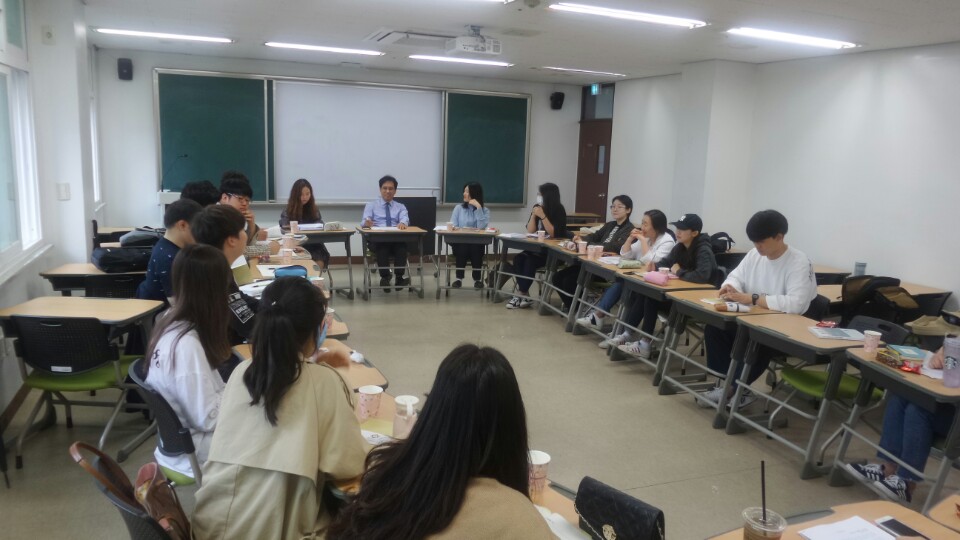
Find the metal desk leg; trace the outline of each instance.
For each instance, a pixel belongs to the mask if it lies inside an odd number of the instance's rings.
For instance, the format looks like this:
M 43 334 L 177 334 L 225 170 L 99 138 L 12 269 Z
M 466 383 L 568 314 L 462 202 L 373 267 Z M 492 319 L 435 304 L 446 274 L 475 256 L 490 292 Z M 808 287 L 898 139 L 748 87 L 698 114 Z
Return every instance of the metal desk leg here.
M 728 419 L 730 418 L 726 411 L 726 399 L 734 380 L 737 366 L 740 362 L 746 364 L 741 374 L 741 378 L 749 377 L 749 371 L 748 366 L 753 363 L 747 361 L 748 355 L 756 353 L 758 345 L 749 339 L 749 332 L 742 326 L 738 326 L 736 335 L 731 354 L 731 360 L 727 375 L 722 384 L 723 391 L 713 424 L 714 429 L 721 429 L 729 426 Z M 741 387 L 737 386 L 736 396 L 734 397 L 733 406 L 737 403 L 741 394 Z M 727 433 L 736 433 L 735 428 L 729 427 Z
M 419 298 L 424 298 L 424 291 L 425 283 L 424 285 L 423 264 L 424 253 L 423 250 L 423 238 L 426 234 L 420 234 L 418 237 L 418 251 L 420 255 L 419 258 L 418 264 L 420 279 L 420 285 L 418 293 Z
M 652 382 L 653 386 L 659 386 L 662 380 L 665 367 L 667 360 L 667 349 L 673 349 L 679 344 L 679 336 L 683 331 L 684 327 L 683 323 L 685 318 L 679 314 L 675 308 L 671 310 L 665 330 L 664 340 L 658 358 L 654 376 Z
M 500 260 L 497 269 L 494 273 L 493 278 L 494 279 L 493 284 L 494 289 L 493 294 L 493 302 L 499 302 L 503 301 L 499 286 L 500 274 L 504 271 L 504 267 L 507 263 L 509 249 L 503 244 L 500 254 Z
M 845 455 L 852 437 L 852 432 L 866 408 L 874 388 L 873 384 L 865 378 L 862 378 L 858 387 L 855 403 L 847 420 L 842 426 L 842 434 L 834 460 L 833 468 L 830 474 L 828 484 L 834 487 L 849 486 L 854 483 L 843 471 Z
M 582 302 L 582 299 L 585 294 L 586 289 L 587 273 L 581 264 L 581 270 L 578 276 L 577 285 L 574 296 L 571 300 L 565 330 L 576 335 L 576 316 L 579 311 L 579 306 Z
M 355 297 L 354 286 L 353 269 L 350 236 L 348 236 L 344 241 L 346 251 L 348 271 L 349 283 L 349 288 L 347 294 L 347 298 L 353 300 Z M 361 238 L 361 244 L 362 242 L 362 236 Z

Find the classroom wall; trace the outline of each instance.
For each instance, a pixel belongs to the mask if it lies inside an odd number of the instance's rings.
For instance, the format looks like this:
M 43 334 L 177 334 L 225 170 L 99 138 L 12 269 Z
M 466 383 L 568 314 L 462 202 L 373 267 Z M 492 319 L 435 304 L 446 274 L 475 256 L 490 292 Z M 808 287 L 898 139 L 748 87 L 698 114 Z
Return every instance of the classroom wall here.
M 156 203 L 157 177 L 157 157 L 152 70 L 157 67 L 324 78 L 469 89 L 528 93 L 532 95 L 531 138 L 527 201 L 533 201 L 539 183 L 554 182 L 560 186 L 562 198 L 572 208 L 575 195 L 580 110 L 570 99 L 561 111 L 549 109 L 549 94 L 557 90 L 579 96 L 579 87 L 499 80 L 325 66 L 297 63 L 118 50 L 101 50 L 97 52 L 98 71 L 101 177 L 104 188 L 105 220 L 107 224 L 132 225 L 160 222 L 160 213 Z M 530 209 L 492 209 L 492 222 L 505 230 L 519 230 L 526 221 Z M 320 206 L 324 219 L 353 224 L 359 223 L 362 206 Z M 264 225 L 276 225 L 283 205 L 258 205 L 254 208 L 258 222 Z M 119 81 L 116 75 L 116 60 L 120 57 L 132 58 L 134 67 L 134 81 Z M 437 213 L 437 223 L 446 222 L 453 209 L 442 206 Z M 378 197 L 377 178 L 371 178 L 370 198 Z M 342 254 L 342 247 L 331 246 L 333 255 Z M 360 240 L 355 239 L 355 254 Z
M 752 211 L 771 206 L 784 212 L 791 219 L 790 243 L 805 251 L 814 261 L 852 270 L 855 261 L 867 262 L 867 273 L 887 275 L 955 291 L 950 305 L 956 306 L 960 287 L 960 252 L 954 232 L 960 203 L 960 154 L 957 150 L 960 139 L 960 43 L 759 65 L 749 198 Z
M 678 93 L 681 83 L 680 74 L 618 82 L 616 86 L 615 110 L 613 118 L 608 193 L 611 197 L 620 194 L 628 194 L 634 201 L 634 215 L 631 220 L 638 225 L 643 211 L 656 208 L 669 212 L 673 197 L 673 184 L 678 131 Z

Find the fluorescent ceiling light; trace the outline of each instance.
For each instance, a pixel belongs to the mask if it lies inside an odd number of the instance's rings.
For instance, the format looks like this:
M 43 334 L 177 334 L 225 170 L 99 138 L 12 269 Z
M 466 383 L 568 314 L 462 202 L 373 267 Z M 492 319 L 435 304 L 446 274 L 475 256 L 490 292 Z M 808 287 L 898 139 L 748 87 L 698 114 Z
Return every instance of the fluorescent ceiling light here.
M 546 66 L 542 69 L 544 69 L 567 72 L 572 72 L 589 74 L 602 75 L 614 76 L 619 77 L 625 77 L 625 74 L 597 71 L 578 69 Z
M 788 33 L 752 28 L 742 27 L 728 30 L 727 32 L 731 34 L 740 35 L 757 38 L 826 48 L 839 49 L 858 47 L 857 44 L 821 38 Z
M 577 13 L 597 15 L 621 19 L 632 20 L 644 22 L 693 28 L 705 26 L 707 23 L 703 21 L 681 18 L 638 12 L 578 4 L 566 3 L 558 3 L 549 5 L 550 9 Z
M 299 44 L 276 42 L 267 42 L 263 44 L 269 47 L 305 50 L 325 52 L 351 54 L 355 54 L 371 56 L 381 56 L 386 54 L 378 51 L 355 49 L 333 47 Z
M 483 60 L 467 58 L 423 55 L 410 55 L 409 58 L 413 59 L 446 62 L 461 63 L 492 66 L 505 67 L 510 67 L 514 65 L 506 62 Z
M 231 43 L 235 40 L 225 38 L 200 36 L 153 32 L 102 28 L 96 28 L 97 32 L 105 34 L 155 38 L 206 42 L 217 43 Z

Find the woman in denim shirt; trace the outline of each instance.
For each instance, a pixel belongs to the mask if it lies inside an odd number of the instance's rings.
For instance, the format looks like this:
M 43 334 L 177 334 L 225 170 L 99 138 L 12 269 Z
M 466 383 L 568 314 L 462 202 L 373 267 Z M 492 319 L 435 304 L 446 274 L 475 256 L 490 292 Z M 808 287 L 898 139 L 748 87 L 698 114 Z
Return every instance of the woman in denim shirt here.
M 463 204 L 455 207 L 451 219 L 455 228 L 469 228 L 484 229 L 489 225 L 490 210 L 484 206 L 483 191 L 482 186 L 477 182 L 465 184 L 463 192 Z M 451 246 L 456 262 L 456 280 L 451 286 L 461 288 L 468 259 L 473 269 L 474 288 L 480 289 L 483 285 L 481 281 L 481 269 L 483 264 L 484 246 L 477 244 L 454 244 Z

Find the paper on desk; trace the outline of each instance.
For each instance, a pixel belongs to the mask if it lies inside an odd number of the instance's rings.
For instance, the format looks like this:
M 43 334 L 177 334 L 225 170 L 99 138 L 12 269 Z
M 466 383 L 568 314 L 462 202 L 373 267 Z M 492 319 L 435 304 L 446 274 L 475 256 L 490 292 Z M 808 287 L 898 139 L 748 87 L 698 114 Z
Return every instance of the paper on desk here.
M 553 512 L 547 508 L 540 506 L 535 506 L 541 515 L 546 521 L 552 532 L 561 540 L 581 540 L 590 536 L 566 520 L 562 515 Z
M 392 437 L 379 433 L 362 429 L 361 428 L 361 432 L 365 440 L 372 445 L 376 446 L 382 444 L 392 441 Z
M 723 299 L 719 298 L 701 298 L 700 301 L 707 304 L 712 305 L 724 304 L 725 302 Z
M 274 277 L 274 273 L 276 269 L 288 265 L 266 264 L 260 264 L 262 265 L 257 265 L 257 267 L 263 277 L 271 279 Z
M 858 516 L 853 517 L 833 523 L 823 524 L 800 531 L 800 535 L 807 540 L 833 540 L 837 539 L 852 540 L 894 540 L 894 537 L 871 523 Z
M 598 259 L 598 263 L 599 262 L 603 264 L 614 265 L 618 265 L 621 259 L 619 256 L 603 256 Z
M 259 281 L 244 285 L 239 287 L 243 293 L 255 298 L 260 298 L 264 289 L 273 282 L 271 281 Z
M 241 255 L 231 264 L 231 269 L 237 268 L 241 266 L 245 266 L 248 264 L 246 259 L 245 256 Z
M 312 224 L 298 224 L 298 228 L 303 231 L 324 231 L 324 223 L 314 223 Z
M 374 226 L 370 228 L 372 229 L 370 230 L 377 231 L 397 231 L 400 229 L 396 226 L 390 227 Z
M 437 225 L 434 229 L 434 231 L 447 231 L 448 229 L 446 225 Z
M 524 233 L 501 233 L 500 235 L 501 237 L 514 238 L 525 238 L 530 235 Z

